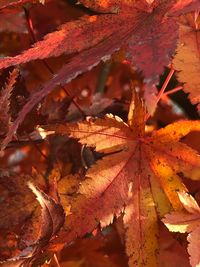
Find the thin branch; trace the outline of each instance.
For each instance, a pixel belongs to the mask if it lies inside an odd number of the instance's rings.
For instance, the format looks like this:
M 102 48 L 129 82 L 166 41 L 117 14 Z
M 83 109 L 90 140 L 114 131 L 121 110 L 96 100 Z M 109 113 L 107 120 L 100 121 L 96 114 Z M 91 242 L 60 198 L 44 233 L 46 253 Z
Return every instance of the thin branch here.
M 57 266 L 57 267 L 61 267 L 60 263 L 59 262 L 56 254 L 55 253 L 53 257 L 55 262 Z
M 23 7 L 24 12 L 27 23 L 28 30 L 33 42 L 35 42 L 34 43 L 38 41 L 35 35 L 32 21 L 30 17 L 29 10 L 27 8 Z M 86 115 L 85 113 L 76 101 L 72 97 L 72 102 L 76 107 L 82 115 L 84 117 L 86 117 Z M 42 61 L 44 65 L 53 76 L 55 73 L 48 63 L 47 62 L 47 61 L 43 59 Z M 66 95 L 70 97 L 70 95 L 66 88 L 64 86 L 60 85 L 60 86 L 65 93 Z
M 172 67 L 171 67 L 170 71 L 167 76 L 157 96 L 156 102 L 155 104 L 156 106 L 162 97 L 164 93 L 164 92 L 166 89 L 175 71 Z M 151 115 L 148 113 L 147 112 L 145 119 L 145 121 L 147 121 Z
M 158 104 L 158 102 L 159 102 L 161 98 L 164 93 L 164 92 L 170 81 L 175 71 L 172 67 L 167 77 L 166 78 L 164 83 L 158 94 L 156 104 Z
M 41 150 L 35 142 L 33 141 L 28 133 L 25 133 L 27 137 L 30 142 L 40 154 L 48 163 L 48 158 Z
M 164 93 L 164 96 L 166 96 L 177 92 L 183 89 L 183 86 L 179 86 L 175 88 L 168 91 Z

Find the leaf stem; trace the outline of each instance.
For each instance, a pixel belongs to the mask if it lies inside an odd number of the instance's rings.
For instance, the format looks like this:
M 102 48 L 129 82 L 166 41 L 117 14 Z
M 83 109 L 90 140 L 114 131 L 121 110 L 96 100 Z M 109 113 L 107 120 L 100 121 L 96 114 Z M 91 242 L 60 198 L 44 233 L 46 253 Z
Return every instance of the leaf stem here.
M 55 253 L 53 257 L 55 262 L 57 266 L 57 267 L 61 267 L 58 259 L 56 254 Z
M 30 135 L 26 132 L 25 133 L 29 141 L 35 148 L 46 161 L 47 162 L 48 162 L 48 158 L 42 151 L 36 143 L 31 139 Z
M 168 91 L 164 93 L 164 96 L 166 96 L 177 92 L 183 89 L 183 86 L 177 86 L 179 87 L 175 87 L 175 88 Z
M 155 102 L 156 106 L 162 97 L 164 93 L 164 92 L 168 85 L 175 71 L 172 67 L 171 67 L 170 71 L 167 76 L 157 96 L 156 103 Z M 146 115 L 145 121 L 147 121 L 151 115 L 149 113 L 147 114 Z
M 161 98 L 164 93 L 164 92 L 170 81 L 175 71 L 173 68 L 171 68 L 169 73 L 166 78 L 164 83 L 163 84 L 163 85 L 158 94 L 156 104 L 158 104 L 158 102 L 159 102 Z

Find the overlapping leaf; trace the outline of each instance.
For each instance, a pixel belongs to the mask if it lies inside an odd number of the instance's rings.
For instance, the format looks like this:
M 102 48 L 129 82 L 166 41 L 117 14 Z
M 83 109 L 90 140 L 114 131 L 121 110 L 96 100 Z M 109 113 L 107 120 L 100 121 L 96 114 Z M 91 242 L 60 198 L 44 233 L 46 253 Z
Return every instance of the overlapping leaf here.
M 192 196 L 184 192 L 178 192 L 179 197 L 185 209 L 185 212 L 173 212 L 170 214 L 166 215 L 163 221 L 170 231 L 174 232 L 187 233 L 188 233 L 188 235 L 187 239 L 189 243 L 188 247 L 188 251 L 190 255 L 190 262 L 192 267 L 196 267 L 200 265 L 200 253 L 199 249 L 200 245 L 199 235 L 200 229 L 200 207 Z
M 94 46 L 106 39 L 117 31 L 116 26 L 120 31 L 123 27 L 119 25 L 123 22 L 117 16 L 113 14 L 109 15 L 105 15 L 99 16 L 87 16 L 77 20 L 64 24 L 56 31 L 47 35 L 43 40 L 36 43 L 33 47 L 26 51 L 22 54 L 15 57 L 10 58 L 6 58 L 0 61 L 0 68 L 4 68 L 9 66 L 23 63 L 28 62 L 32 60 L 38 59 L 42 59 L 54 56 L 58 56 L 64 53 L 71 54 L 79 52 L 83 50 L 88 49 Z M 130 21 L 130 14 L 126 14 L 124 19 Z M 110 27 L 106 26 L 110 23 Z
M 4 68 L 13 65 L 24 63 L 36 59 L 46 58 L 52 56 L 57 56 L 63 53 L 69 54 L 82 51 L 98 44 L 112 35 L 113 38 L 119 38 L 115 33 L 120 32 L 120 39 L 124 39 L 122 43 L 118 45 L 120 47 L 124 42 L 125 44 L 130 36 L 130 50 L 128 50 L 130 57 L 134 56 L 136 63 L 138 63 L 141 52 L 146 53 L 141 46 L 140 54 L 134 54 L 131 49 L 141 44 L 146 44 L 148 49 L 147 54 L 151 54 L 152 58 L 147 57 L 145 61 L 141 60 L 139 67 L 140 70 L 144 71 L 144 74 L 147 79 L 151 78 L 152 73 L 146 73 L 144 70 L 151 66 L 157 68 L 151 72 L 153 72 L 153 76 L 158 75 L 162 72 L 164 66 L 169 63 L 169 59 L 165 58 L 165 56 L 171 56 L 175 49 L 177 33 L 177 29 L 172 27 L 172 22 L 175 28 L 176 26 L 173 20 L 163 20 L 163 17 L 169 8 L 174 2 L 162 0 L 156 8 L 149 13 L 144 10 L 138 10 L 138 6 L 143 7 L 144 4 L 131 1 L 104 1 L 99 1 L 99 3 L 93 3 L 90 1 L 81 1 L 86 4 L 89 3 L 89 6 L 97 9 L 102 7 L 111 10 L 113 9 L 117 11 L 117 14 L 108 14 L 93 16 L 62 25 L 61 29 L 46 36 L 43 41 L 38 42 L 31 48 L 22 54 L 12 58 L 5 58 L 0 61 L 0 68 Z M 156 26 L 159 24 L 164 25 L 166 34 L 165 39 L 166 43 L 160 44 L 155 42 L 159 39 L 151 30 L 155 28 L 160 34 L 162 33 L 161 29 Z M 160 51 L 157 55 L 156 50 L 160 45 Z M 162 49 L 161 48 L 166 48 L 166 51 L 161 53 Z M 168 41 L 166 38 L 167 36 L 171 38 Z M 156 62 L 157 58 L 162 62 Z M 147 32 L 149 36 L 145 36 Z M 108 53 L 112 54 L 112 50 Z M 126 29 L 124 26 L 126 23 Z
M 198 104 L 198 109 L 200 109 L 200 88 L 199 83 L 200 85 L 200 79 L 199 75 L 200 71 L 200 33 L 199 29 L 195 27 L 194 23 L 192 24 L 189 20 L 185 19 L 184 24 L 181 24 L 179 30 L 179 43 L 176 56 L 173 62 L 173 66 L 178 72 L 177 76 L 178 76 L 179 81 L 184 83 L 184 92 L 189 93 L 189 97 L 193 104 Z
M 184 175 L 193 179 L 200 179 L 199 175 L 200 167 L 200 158 L 196 151 L 183 144 L 178 141 L 192 130 L 200 131 L 200 123 L 195 121 L 181 121 L 168 126 L 166 128 L 156 131 L 150 136 L 145 136 L 144 129 L 144 110 L 139 99 L 135 96 L 129 114 L 129 124 L 124 123 L 120 118 L 109 115 L 103 119 L 91 120 L 75 124 L 70 124 L 47 127 L 47 129 L 60 134 L 69 134 L 71 137 L 79 139 L 81 143 L 90 146 L 94 146 L 98 152 L 108 154 L 89 169 L 86 175 L 86 179 L 81 185 L 79 190 L 80 194 L 74 202 L 71 209 L 72 215 L 70 215 L 66 227 L 70 230 L 66 236 L 64 241 L 69 242 L 78 236 L 82 236 L 88 232 L 91 232 L 97 225 L 99 221 L 102 227 L 109 225 L 113 220 L 115 216 L 119 216 L 123 212 L 124 226 L 126 230 L 126 245 L 130 266 L 156 266 L 156 254 L 158 250 L 157 236 L 158 234 L 156 206 L 159 213 L 163 215 L 169 208 L 168 198 L 174 209 L 180 209 L 182 206 L 177 195 L 176 191 L 186 189 L 177 173 L 182 172 Z
M 90 69 L 101 61 L 106 59 L 117 50 L 124 45 L 128 44 L 127 51 L 127 58 L 143 72 L 149 93 L 145 94 L 148 108 L 151 113 L 155 110 L 155 104 L 156 86 L 159 76 L 162 72 L 164 66 L 168 65 L 176 47 L 176 42 L 178 35 L 176 23 L 175 19 L 166 17 L 167 12 L 174 6 L 174 0 L 169 1 L 163 0 L 150 2 L 150 4 L 146 1 L 99 1 L 94 3 L 93 1 L 83 1 L 81 2 L 98 11 L 111 11 L 115 13 L 103 14 L 87 17 L 64 25 L 57 31 L 46 36 L 43 41 L 37 42 L 34 47 L 15 57 L 0 59 L 0 68 L 4 68 L 9 66 L 24 63 L 36 59 L 40 59 L 52 56 L 57 56 L 63 53 L 71 54 L 77 52 L 82 53 L 73 57 L 68 64 L 65 65 L 51 81 L 46 83 L 40 91 L 32 95 L 29 100 L 20 113 L 18 118 L 11 129 L 4 143 L 4 147 L 9 142 L 13 134 L 28 112 L 51 91 L 56 85 L 68 83 L 78 75 Z
M 25 143 L 32 142 L 40 155 L 37 162 L 43 157 L 46 165 L 38 168 L 45 174 L 36 178 L 20 175 L 26 164 L 10 164 L 11 160 L 17 161 L 19 152 L 27 157 L 28 169 L 35 160 L 30 145 L 16 150 L 12 147 L 1 154 L 2 160 L 1 166 L 5 166 L 6 170 L 0 170 L 0 211 L 1 245 L 0 252 L 2 260 L 11 259 L 0 263 L 6 267 L 50 266 L 50 262 L 43 264 L 47 258 L 66 244 L 71 244 L 78 237 L 86 237 L 88 232 L 98 236 L 97 226 L 105 227 L 120 217 L 117 226 L 122 241 L 126 246 L 126 251 L 131 267 L 170 265 L 181 264 L 188 267 L 187 255 L 184 247 L 173 246 L 173 241 L 161 235 L 158 219 L 173 209 L 177 211 L 166 216 L 165 223 L 170 229 L 189 233 L 188 238 L 192 266 L 199 266 L 199 205 L 185 193 L 177 195 L 177 192 L 187 191 L 182 179 L 197 197 L 198 187 L 194 188 L 199 182 L 188 180 L 200 180 L 200 157 L 196 143 L 191 148 L 183 137 L 192 131 L 200 132 L 200 121 L 179 121 L 157 131 L 149 132 L 153 125 L 145 127 L 146 113 L 142 100 L 134 92 L 127 123 L 116 116 L 110 114 L 102 118 L 90 118 L 78 123 L 66 123 L 68 116 L 58 113 L 53 115 L 54 121 L 62 121 L 65 117 L 65 124 L 47 126 L 50 121 L 46 116 L 49 106 L 53 114 L 52 99 L 55 107 L 59 107 L 57 97 L 63 101 L 68 100 L 61 91 L 55 91 L 41 108 L 45 111 L 45 117 L 39 108 L 36 112 L 46 120 L 46 135 L 52 133 L 69 136 L 51 136 L 46 143 L 32 133 Z M 164 66 L 169 63 L 175 50 L 177 35 L 177 16 L 196 9 L 200 2 L 187 0 L 124 0 L 82 0 L 75 3 L 88 7 L 83 10 L 96 15 L 82 17 L 61 26 L 56 32 L 49 34 L 42 40 L 20 55 L 0 60 L 4 66 L 24 63 L 30 60 L 41 59 L 59 55 L 63 53 L 70 54 L 68 62 L 52 80 L 46 83 L 43 88 L 32 95 L 10 128 L 9 99 L 15 79 L 15 70 L 11 72 L 10 77 L 0 96 L 0 111 L 3 123 L 0 127 L 3 136 L 10 129 L 2 145 L 6 146 L 29 111 L 56 86 L 70 81 L 83 72 L 91 69 L 102 60 L 107 60 L 116 51 L 123 47 L 123 55 L 144 74 L 142 95 L 151 103 L 149 111 L 155 107 L 156 85 Z M 191 93 L 191 99 L 198 104 L 199 100 L 198 83 L 193 86 L 198 80 L 198 40 L 197 13 L 192 14 L 180 18 L 180 45 L 192 47 L 185 55 L 193 58 L 191 62 L 185 57 L 188 64 L 193 65 L 190 69 L 193 89 L 189 89 L 189 73 L 180 63 L 179 80 L 184 83 L 185 91 Z M 78 260 L 69 261 L 70 257 L 65 258 L 63 264 L 82 266 L 87 264 L 87 253 L 92 265 L 97 259 L 99 265 L 113 265 L 108 258 L 109 254 L 96 253 L 101 247 L 97 247 L 91 254 L 89 248 L 84 252 L 85 256 L 80 261 L 80 248 Z M 129 99 L 129 78 L 116 76 L 125 80 L 121 87 L 125 101 Z M 21 89 L 16 88 L 15 93 L 19 105 L 24 104 L 23 98 L 26 94 L 21 98 Z M 90 110 L 84 110 L 87 115 L 97 115 L 98 108 L 92 105 Z M 151 121 L 166 124 L 165 120 L 154 117 Z M 20 138 L 10 145 L 23 146 Z M 81 83 L 84 92 L 93 93 L 85 85 Z M 11 169 L 20 174 L 16 176 L 8 176 Z M 166 260 L 173 249 L 173 262 Z M 81 145 L 68 137 L 78 139 L 82 145 L 81 155 L 79 155 Z M 190 38 L 189 26 L 197 38 Z M 9 2 L 21 4 L 27 2 L 22 0 Z M 64 223 L 65 215 L 68 215 L 63 230 L 59 231 Z M 106 235 L 113 226 L 102 231 Z M 177 51 L 177 57 L 180 62 L 180 47 Z M 68 175 L 70 170 L 73 174 L 78 169 L 78 175 Z M 0 11 L 2 3 L 6 5 L 10 3 L 5 0 L 0 3 Z M 28 130 L 25 123 L 20 131 Z M 28 185 L 34 193 L 26 186 L 29 180 L 34 181 Z M 73 102 L 79 98 L 75 92 Z M 7 235 L 6 230 L 11 231 L 12 236 Z M 187 24 L 187 18 L 191 19 L 191 24 Z M 113 77 L 108 77 L 108 85 Z M 123 115 L 118 109 L 116 114 Z M 41 141 L 46 145 L 37 145 Z M 166 241 L 162 246 L 162 237 Z M 142 84 L 132 81 L 137 86 Z M 31 16 L 38 12 L 33 10 Z M 97 103 L 103 106 L 108 103 Z M 191 43 L 195 44 L 195 52 Z M 183 207 L 187 209 L 187 213 L 183 211 Z M 76 146 L 69 145 L 72 141 Z M 88 158 L 86 151 L 91 153 Z M 36 68 L 41 63 L 36 62 Z M 125 107 L 125 102 L 119 105 Z M 63 257 L 60 253 L 58 260 Z M 170 121 L 174 120 L 170 114 Z M 93 73 L 88 73 L 90 78 Z M 183 223 L 182 218 L 187 218 Z M 109 91 L 109 86 L 105 88 Z
M 32 261 L 33 261 L 37 258 L 49 241 L 60 229 L 63 225 L 65 220 L 65 214 L 62 206 L 53 199 L 48 196 L 38 188 L 29 181 L 29 187 L 35 195 L 42 208 L 42 218 L 40 224 L 38 224 L 38 221 L 34 222 L 34 217 L 32 222 L 37 224 L 37 229 L 39 226 L 39 231 L 30 244 L 21 252 L 19 256 L 0 263 L 0 266 L 31 266 Z M 29 230 L 33 231 L 33 228 Z M 24 230 L 27 231 L 28 229 Z
M 1 193 L 1 198 L 0 215 L 1 217 L 0 228 L 4 230 L 9 229 L 11 232 L 15 226 L 19 224 L 23 225 L 25 221 L 32 213 L 36 206 L 36 201 L 34 201 L 34 197 L 27 188 L 26 183 L 29 178 L 30 181 L 30 177 L 26 175 L 22 175 L 17 177 L 8 175 L 10 174 L 0 173 L 1 181 L 0 179 Z

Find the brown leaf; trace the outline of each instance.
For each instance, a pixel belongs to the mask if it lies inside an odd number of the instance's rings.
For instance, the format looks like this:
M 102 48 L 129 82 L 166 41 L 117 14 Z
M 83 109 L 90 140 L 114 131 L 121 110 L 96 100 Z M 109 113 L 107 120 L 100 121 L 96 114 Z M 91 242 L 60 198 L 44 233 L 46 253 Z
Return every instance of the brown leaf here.
M 48 243 L 55 235 L 60 229 L 63 225 L 65 220 L 65 214 L 63 209 L 60 204 L 55 202 L 55 200 L 51 198 L 38 188 L 29 181 L 28 185 L 35 195 L 42 208 L 41 214 L 42 213 L 39 231 L 38 236 L 34 236 L 35 240 L 31 243 L 17 256 L 13 258 L 1 263 L 0 265 L 5 266 L 30 266 L 31 262 L 36 260 L 44 250 L 45 246 L 49 244 Z M 36 223 L 38 226 L 38 221 L 33 220 L 32 224 Z M 26 229 L 27 233 L 30 229 Z M 33 226 L 29 225 L 31 227 Z
M 45 193 L 35 186 L 30 182 L 29 181 L 28 185 L 35 195 L 42 208 L 42 217 L 41 230 L 40 237 L 36 241 L 42 244 L 44 241 L 45 243 L 49 241 L 60 229 L 64 223 L 65 219 L 65 214 L 63 209 L 61 205 L 60 204 L 55 202 L 55 200 L 49 197 Z

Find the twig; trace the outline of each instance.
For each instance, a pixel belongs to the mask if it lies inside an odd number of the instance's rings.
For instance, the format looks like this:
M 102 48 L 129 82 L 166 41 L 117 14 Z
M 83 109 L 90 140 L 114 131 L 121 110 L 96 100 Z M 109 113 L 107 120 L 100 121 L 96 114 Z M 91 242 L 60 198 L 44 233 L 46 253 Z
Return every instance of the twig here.
M 56 254 L 54 254 L 53 258 L 54 256 L 54 260 L 56 264 L 58 266 L 56 267 L 61 267 Z
M 167 77 L 166 78 L 164 83 L 158 94 L 156 104 L 158 104 L 158 102 L 159 102 L 161 98 L 164 93 L 164 92 L 172 77 L 175 71 L 172 67 Z
M 164 96 L 172 94 L 177 92 L 183 89 L 183 87 L 181 86 L 179 86 L 175 88 L 168 91 L 164 93 Z
M 171 67 L 170 71 L 165 80 L 157 96 L 156 103 L 155 102 L 156 106 L 162 97 L 164 93 L 164 92 L 168 85 L 175 71 L 172 67 Z M 148 113 L 146 115 L 145 121 L 147 121 L 151 115 Z
M 24 12 L 27 23 L 28 30 L 33 42 L 35 42 L 34 43 L 38 41 L 35 35 L 32 21 L 30 17 L 29 10 L 24 7 L 23 8 Z M 72 97 L 72 102 L 76 107 L 82 115 L 83 117 L 87 117 L 86 116 L 85 112 L 84 112 L 76 101 Z M 48 63 L 47 62 L 47 61 L 43 59 L 42 61 L 44 65 L 53 76 L 55 73 Z M 65 93 L 66 95 L 70 97 L 70 95 L 66 88 L 64 86 L 60 85 L 60 86 Z
M 35 148 L 46 161 L 48 162 L 48 158 L 41 150 L 35 142 L 33 141 L 28 133 L 24 133 L 28 136 L 27 137 L 31 144 L 33 144 L 33 145 Z

